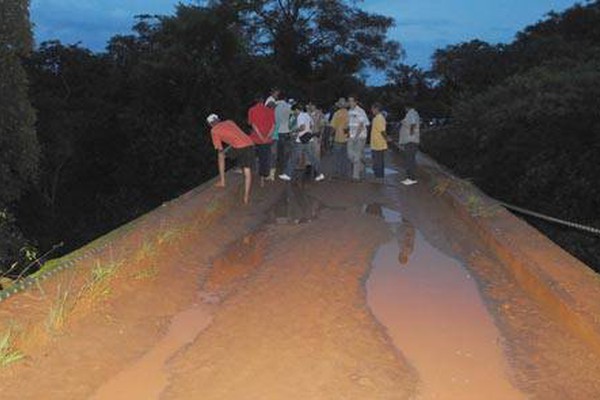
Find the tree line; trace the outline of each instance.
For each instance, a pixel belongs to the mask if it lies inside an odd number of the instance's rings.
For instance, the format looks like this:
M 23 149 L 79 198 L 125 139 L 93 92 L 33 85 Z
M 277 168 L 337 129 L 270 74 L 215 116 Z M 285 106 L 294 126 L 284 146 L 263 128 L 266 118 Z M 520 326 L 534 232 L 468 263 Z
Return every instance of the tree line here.
M 477 40 L 449 46 L 434 53 L 431 70 L 403 64 L 403 47 L 387 35 L 394 22 L 390 17 L 365 12 L 351 0 L 212 0 L 203 5 L 178 5 L 172 15 L 137 15 L 131 34 L 111 37 L 104 52 L 93 52 L 81 46 L 52 41 L 33 46 L 27 0 L 11 0 L 0 3 L 0 270 L 18 274 L 31 265 L 31 259 L 64 242 L 58 254 L 71 250 L 215 176 L 214 155 L 203 120 L 208 109 L 241 122 L 254 96 L 276 86 L 285 89 L 287 97 L 303 98 L 328 107 L 339 97 L 354 93 L 366 103 L 381 102 L 395 120 L 408 101 L 414 104 L 424 118 L 447 117 L 452 124 L 424 135 L 423 149 L 456 172 L 502 200 L 570 220 L 600 226 L 598 177 L 600 168 L 600 2 L 596 0 L 553 14 L 519 32 L 511 44 L 492 44 Z M 596 237 L 531 221 L 557 242 L 600 271 L 600 246 Z M 362 73 L 377 69 L 388 76 L 384 86 L 368 87 Z

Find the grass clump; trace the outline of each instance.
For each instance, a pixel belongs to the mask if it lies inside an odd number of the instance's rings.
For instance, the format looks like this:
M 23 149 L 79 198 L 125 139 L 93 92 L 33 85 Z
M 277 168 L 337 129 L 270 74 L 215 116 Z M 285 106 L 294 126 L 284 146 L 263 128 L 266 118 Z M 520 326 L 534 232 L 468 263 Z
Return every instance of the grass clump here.
M 151 266 L 143 269 L 137 272 L 133 275 L 133 279 L 138 280 L 143 280 L 152 279 L 156 277 L 158 275 L 159 271 L 156 265 Z
M 19 361 L 25 357 L 25 356 L 21 351 L 14 349 L 12 342 L 13 340 L 13 336 L 12 331 L 8 330 L 4 335 L 0 336 L 0 367 L 4 368 L 9 365 Z
M 100 261 L 96 261 L 95 267 L 91 270 L 91 274 L 87 283 L 82 288 L 78 297 L 87 297 L 92 303 L 103 298 L 110 296 L 112 291 L 110 283 L 112 279 L 116 274 L 121 264 L 112 262 L 103 266 Z
M 58 292 L 57 297 L 51 307 L 46 324 L 49 332 L 53 333 L 58 332 L 63 329 L 67 318 L 68 310 L 69 290 L 62 290 L 60 285 L 57 291 Z

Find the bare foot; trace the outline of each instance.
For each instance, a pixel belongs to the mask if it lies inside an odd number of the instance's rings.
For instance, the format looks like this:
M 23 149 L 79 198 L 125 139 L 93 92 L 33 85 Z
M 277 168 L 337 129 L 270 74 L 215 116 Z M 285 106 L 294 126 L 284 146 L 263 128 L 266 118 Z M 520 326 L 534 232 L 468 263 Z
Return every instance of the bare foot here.
M 226 186 L 224 182 L 216 182 L 214 186 L 218 188 L 225 188 Z

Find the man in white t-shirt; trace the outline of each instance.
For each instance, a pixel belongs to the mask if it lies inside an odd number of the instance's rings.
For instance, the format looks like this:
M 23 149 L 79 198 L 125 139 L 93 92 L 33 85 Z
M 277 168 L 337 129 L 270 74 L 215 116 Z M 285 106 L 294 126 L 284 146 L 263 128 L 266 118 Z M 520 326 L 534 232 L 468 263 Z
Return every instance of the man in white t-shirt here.
M 367 129 L 369 125 L 369 120 L 365 111 L 358 104 L 356 97 L 349 97 L 348 101 L 349 107 L 349 120 L 348 124 L 349 128 L 349 136 L 347 146 L 348 157 L 352 165 L 352 179 L 356 181 L 360 181 L 364 173 L 364 152 L 367 136 Z
M 402 183 L 408 186 L 413 185 L 417 183 L 415 171 L 416 169 L 416 156 L 418 151 L 420 140 L 420 117 L 417 111 L 410 104 L 405 108 L 406 114 L 402 122 L 400 133 L 399 146 L 404 151 L 405 157 L 406 179 Z
M 302 104 L 298 103 L 292 106 L 293 113 L 297 116 L 296 121 L 297 128 L 294 133 L 292 153 L 289 159 L 284 173 L 278 177 L 285 181 L 291 181 L 294 170 L 298 164 L 303 153 L 307 157 L 316 175 L 315 181 L 319 182 L 326 178 L 320 171 L 320 161 L 316 156 L 312 142 L 314 140 L 313 135 L 314 124 L 311 117 L 305 110 Z
M 278 173 L 283 173 L 286 165 L 285 164 L 288 158 L 291 145 L 290 142 L 290 118 L 292 113 L 291 104 L 285 100 L 278 100 L 275 109 L 276 131 L 276 147 L 275 165 Z

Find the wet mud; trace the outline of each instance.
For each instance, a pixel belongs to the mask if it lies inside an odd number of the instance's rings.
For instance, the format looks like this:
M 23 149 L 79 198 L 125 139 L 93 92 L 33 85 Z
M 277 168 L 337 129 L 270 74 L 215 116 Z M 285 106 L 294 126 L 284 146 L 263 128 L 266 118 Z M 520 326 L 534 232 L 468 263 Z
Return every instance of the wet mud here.
M 162 392 L 168 384 L 169 376 L 166 366 L 167 361 L 177 352 L 193 341 L 210 323 L 212 318 L 208 307 L 204 305 L 197 305 L 176 315 L 172 320 L 167 334 L 141 359 L 121 372 L 98 390 L 91 398 L 91 400 L 159 400 Z
M 481 399 L 483 392 L 488 400 L 521 399 L 527 398 L 512 386 L 507 375 L 507 364 L 499 344 L 500 340 L 499 333 L 480 296 L 476 284 L 466 269 L 458 262 L 431 246 L 415 226 L 398 212 L 377 204 L 365 206 L 365 212 L 387 220 L 396 239 L 381 246 L 375 256 L 372 270 L 367 283 L 368 303 L 377 319 L 385 326 L 395 345 L 407 358 L 419 375 L 421 384 L 416 399 L 428 400 L 441 399 L 446 400 Z

